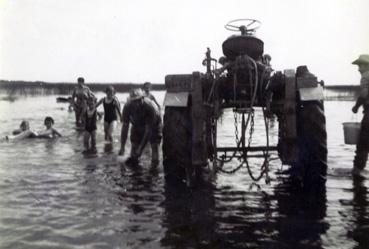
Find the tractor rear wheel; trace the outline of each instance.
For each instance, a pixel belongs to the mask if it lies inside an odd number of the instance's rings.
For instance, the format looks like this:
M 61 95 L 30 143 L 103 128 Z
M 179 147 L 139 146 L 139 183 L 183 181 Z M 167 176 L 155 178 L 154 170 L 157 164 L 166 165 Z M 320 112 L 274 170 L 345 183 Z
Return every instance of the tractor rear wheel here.
M 327 169 L 327 142 L 326 121 L 324 111 L 324 105 L 322 101 L 309 101 L 307 102 L 301 102 L 297 109 L 297 126 L 299 157 L 297 166 L 302 178 L 304 188 L 311 189 L 317 189 L 325 184 Z
M 163 160 L 165 179 L 171 181 L 182 181 L 186 176 L 186 171 L 191 165 L 192 126 L 191 117 L 189 108 L 181 107 L 166 107 L 165 109 L 163 133 Z

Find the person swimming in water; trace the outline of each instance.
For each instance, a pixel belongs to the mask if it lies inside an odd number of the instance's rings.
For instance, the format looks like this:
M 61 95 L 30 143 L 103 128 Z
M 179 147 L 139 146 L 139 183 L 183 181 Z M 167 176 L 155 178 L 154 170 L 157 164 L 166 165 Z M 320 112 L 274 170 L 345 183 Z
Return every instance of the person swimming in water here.
M 30 129 L 30 126 L 28 121 L 27 120 L 23 120 L 20 125 L 19 129 L 13 130 L 12 135 L 5 136 L 5 140 L 9 141 L 10 140 L 14 141 L 23 139 L 28 138 L 34 138 L 38 136 L 38 134 Z
M 104 112 L 104 126 L 105 140 L 111 142 L 113 142 L 113 133 L 117 124 L 118 117 L 119 115 L 119 120 L 121 120 L 120 105 L 119 101 L 115 95 L 115 91 L 113 86 L 110 86 L 106 88 L 106 97 L 104 97 L 97 102 L 96 107 L 96 109 L 99 105 L 103 104 Z
M 63 136 L 54 128 L 53 129 L 54 122 L 53 118 L 48 116 L 44 119 L 44 125 L 46 126 L 46 130 L 42 131 L 37 134 L 37 138 L 49 138 L 59 137 Z

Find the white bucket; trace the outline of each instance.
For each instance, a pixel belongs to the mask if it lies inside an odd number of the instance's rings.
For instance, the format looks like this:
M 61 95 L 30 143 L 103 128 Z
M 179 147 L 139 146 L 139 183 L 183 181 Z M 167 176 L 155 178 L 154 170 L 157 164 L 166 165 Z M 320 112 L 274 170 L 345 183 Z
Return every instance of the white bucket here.
M 361 126 L 360 122 L 345 122 L 343 123 L 344 135 L 344 140 L 345 144 L 356 144 L 358 140 L 360 130 L 360 126 Z

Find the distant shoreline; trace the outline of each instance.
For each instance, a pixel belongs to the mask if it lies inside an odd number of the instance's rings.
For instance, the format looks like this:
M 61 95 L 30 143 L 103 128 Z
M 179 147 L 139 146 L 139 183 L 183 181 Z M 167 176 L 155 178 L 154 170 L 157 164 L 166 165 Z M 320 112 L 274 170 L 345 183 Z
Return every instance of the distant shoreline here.
M 35 95 L 42 94 L 51 94 L 70 95 L 73 91 L 77 83 L 64 82 L 54 83 L 39 81 L 14 81 L 0 80 L 0 92 L 4 92 L 11 95 L 14 94 Z M 325 85 L 324 90 L 325 100 L 354 100 L 357 96 L 360 86 L 358 85 Z M 97 92 L 103 92 L 108 85 L 112 85 L 117 92 L 128 92 L 130 89 L 140 87 L 144 84 L 142 83 L 87 83 L 91 90 Z M 152 83 L 152 91 L 166 91 L 165 84 L 161 83 Z
M 52 87 L 61 86 L 76 86 L 76 82 L 55 82 L 33 81 L 26 81 L 14 80 L 16 81 L 8 80 L 0 80 L 0 87 L 6 86 L 4 87 L 10 86 L 9 83 L 13 86 L 29 86 L 33 87 L 48 86 L 54 86 Z M 92 82 L 90 83 L 85 83 L 89 86 L 105 86 L 109 85 L 122 86 L 122 85 L 127 86 L 138 86 L 143 84 L 144 82 L 140 83 L 124 82 Z M 357 90 L 359 87 L 359 85 L 325 85 L 324 88 L 331 90 Z M 158 90 L 165 90 L 165 84 L 163 83 L 155 83 L 151 82 L 153 88 L 158 88 Z
M 54 83 L 39 81 L 14 81 L 0 80 L 0 90 L 4 90 L 10 94 L 15 93 L 44 94 L 52 93 L 57 94 L 71 94 L 74 89 L 77 85 L 77 83 L 63 82 Z M 117 92 L 128 92 L 130 89 L 140 87 L 145 83 L 106 83 L 87 83 L 86 85 L 93 91 L 105 91 L 106 87 L 110 85 L 114 87 Z M 165 85 L 163 84 L 152 83 L 152 91 L 161 90 L 165 90 Z

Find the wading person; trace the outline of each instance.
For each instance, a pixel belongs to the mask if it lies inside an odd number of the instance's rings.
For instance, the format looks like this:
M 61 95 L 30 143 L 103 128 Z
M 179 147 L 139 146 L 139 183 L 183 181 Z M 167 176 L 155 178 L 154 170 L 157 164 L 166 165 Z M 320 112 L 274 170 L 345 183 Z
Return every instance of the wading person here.
M 358 66 L 358 70 L 361 74 L 360 87 L 360 93 L 358 98 L 355 104 L 351 110 L 356 114 L 360 106 L 363 106 L 363 117 L 361 123 L 360 131 L 356 147 L 355 155 L 353 164 L 353 175 L 361 176 L 362 170 L 365 168 L 368 157 L 369 147 L 369 54 L 364 54 L 359 56 L 359 58 L 351 63 Z
M 80 77 L 77 80 L 77 84 L 78 84 L 75 88 L 72 94 L 71 105 L 73 108 L 75 112 L 76 126 L 79 127 L 84 127 L 82 115 L 86 109 L 87 105 L 87 101 L 90 97 L 94 97 L 94 95 L 92 92 L 85 84 L 84 78 Z
M 123 108 L 122 117 L 121 144 L 119 155 L 123 155 L 125 152 L 125 148 L 130 122 L 132 125 L 130 137 L 131 143 L 131 152 L 129 162 L 136 165 L 148 141 L 151 143 L 151 166 L 156 167 L 159 162 L 159 146 L 162 136 L 162 123 L 159 111 L 155 103 L 149 99 L 145 97 L 141 89 L 134 89 L 130 91 L 129 98 Z
M 97 113 L 95 105 L 96 104 L 96 100 L 94 97 L 90 97 L 87 101 L 87 109 L 85 110 L 83 114 L 84 124 L 84 145 L 85 149 L 84 153 L 91 152 L 91 153 L 95 153 L 97 152 L 96 147 L 96 136 L 97 124 L 96 126 L 97 118 Z
M 114 86 L 110 86 L 106 88 L 106 97 L 100 99 L 96 106 L 97 107 L 102 104 L 103 104 L 104 112 L 104 126 L 105 140 L 111 142 L 113 142 L 113 133 L 117 124 L 117 121 L 118 115 L 121 121 L 121 115 L 120 111 L 121 111 L 119 102 L 115 95 L 115 91 L 113 87 Z
M 153 101 L 157 106 L 160 111 L 161 108 L 155 97 L 152 95 L 150 91 L 151 91 L 151 83 L 149 82 L 145 82 L 143 85 L 142 89 L 145 97 L 146 97 Z

